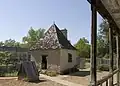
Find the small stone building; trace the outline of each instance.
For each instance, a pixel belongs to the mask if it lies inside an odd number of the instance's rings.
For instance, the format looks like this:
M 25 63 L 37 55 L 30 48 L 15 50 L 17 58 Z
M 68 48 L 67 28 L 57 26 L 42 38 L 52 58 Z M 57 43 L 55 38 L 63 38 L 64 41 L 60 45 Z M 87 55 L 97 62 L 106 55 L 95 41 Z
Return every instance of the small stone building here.
M 59 29 L 56 25 L 57 24 L 53 24 L 48 30 L 45 34 L 43 38 L 42 38 L 32 47 L 31 47 L 30 51 L 31 49 L 31 59 L 35 61 L 36 63 L 36 65 L 40 66 L 41 63 L 41 68 L 44 69 L 53 69 L 58 71 L 61 72 L 68 69 L 73 68 L 76 64 L 77 66 L 77 62 L 76 58 L 77 60 L 76 48 L 71 45 L 70 41 L 68 41 L 67 36 L 67 31 L 66 29 L 60 30 Z

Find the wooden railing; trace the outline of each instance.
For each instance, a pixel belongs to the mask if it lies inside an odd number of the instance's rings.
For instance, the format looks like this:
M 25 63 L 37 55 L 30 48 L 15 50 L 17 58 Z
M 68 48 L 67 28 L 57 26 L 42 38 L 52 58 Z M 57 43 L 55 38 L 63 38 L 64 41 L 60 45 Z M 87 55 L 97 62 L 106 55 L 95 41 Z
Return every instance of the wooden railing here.
M 118 68 L 117 70 L 116 70 L 111 74 L 108 75 L 97 81 L 97 86 L 102 86 L 105 82 L 106 84 L 106 86 L 110 86 L 108 84 L 108 80 L 114 76 L 114 74 L 120 73 L 119 72 Z M 117 84 L 119 84 L 118 82 Z M 117 78 L 117 77 L 116 76 L 116 78 Z

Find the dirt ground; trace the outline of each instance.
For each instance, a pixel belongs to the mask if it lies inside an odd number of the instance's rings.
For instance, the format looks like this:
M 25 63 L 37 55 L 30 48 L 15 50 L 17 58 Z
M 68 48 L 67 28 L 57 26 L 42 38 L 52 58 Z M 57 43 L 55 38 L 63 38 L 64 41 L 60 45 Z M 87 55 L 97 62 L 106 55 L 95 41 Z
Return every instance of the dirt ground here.
M 64 86 L 66 85 L 59 84 L 55 82 L 45 79 L 42 77 L 41 79 L 40 77 L 40 82 L 32 83 L 31 82 L 19 81 L 15 79 L 9 80 L 4 80 L 0 79 L 0 86 Z M 67 75 L 61 75 L 57 76 L 58 78 L 64 80 L 75 83 L 85 86 L 88 86 L 90 83 L 90 73 L 89 69 L 84 69 L 86 70 L 81 70 L 75 73 Z M 108 72 L 102 71 L 104 72 L 97 72 L 97 80 L 98 80 L 105 76 L 109 74 L 109 72 Z M 114 77 L 114 85 L 116 82 L 117 77 L 115 74 Z M 104 86 L 105 82 L 103 85 Z
M 63 80 L 67 80 L 67 81 L 79 84 L 84 86 L 88 86 L 89 84 L 89 80 L 85 79 L 87 78 L 81 77 L 73 76 L 70 76 L 62 78 Z
M 86 70 L 81 70 L 81 71 L 68 75 L 61 75 L 57 77 L 60 78 L 64 80 L 68 80 L 67 81 L 79 84 L 86 86 L 88 86 L 90 83 L 90 71 Z M 97 72 L 97 80 L 102 79 L 102 77 L 103 77 L 107 75 L 108 75 L 109 72 L 103 71 L 101 72 Z M 116 82 L 116 78 L 117 78 L 115 74 L 114 76 L 114 85 Z M 103 85 L 104 86 L 105 82 Z
M 30 82 L 21 81 L 14 79 L 10 80 L 0 80 L 0 86 L 65 86 L 63 85 L 59 84 L 55 82 L 43 79 L 39 80 L 41 81 L 39 82 L 34 83 Z

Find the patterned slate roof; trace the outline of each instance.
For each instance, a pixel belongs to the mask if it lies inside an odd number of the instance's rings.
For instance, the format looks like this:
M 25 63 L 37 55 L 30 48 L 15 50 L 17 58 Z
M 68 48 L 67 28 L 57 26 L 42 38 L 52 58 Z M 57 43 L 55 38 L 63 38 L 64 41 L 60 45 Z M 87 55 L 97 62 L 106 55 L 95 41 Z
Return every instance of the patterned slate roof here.
M 71 44 L 59 29 L 56 25 L 57 24 L 53 24 L 48 30 L 45 34 L 44 37 L 39 40 L 35 45 L 30 48 L 30 50 L 46 49 L 57 49 L 61 48 L 68 49 L 74 49 L 76 48 L 71 45 Z

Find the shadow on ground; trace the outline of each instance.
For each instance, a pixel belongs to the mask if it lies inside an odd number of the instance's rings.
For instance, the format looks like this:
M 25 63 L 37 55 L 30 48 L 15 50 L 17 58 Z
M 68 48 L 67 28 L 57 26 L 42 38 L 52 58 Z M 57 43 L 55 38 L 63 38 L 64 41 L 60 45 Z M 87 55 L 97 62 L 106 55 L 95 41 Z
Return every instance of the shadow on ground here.
M 40 80 L 32 82 L 30 83 L 39 83 L 49 81 L 45 79 L 40 79 Z
M 90 71 L 79 71 L 74 73 L 68 74 L 72 76 L 77 76 L 84 77 L 90 75 Z

